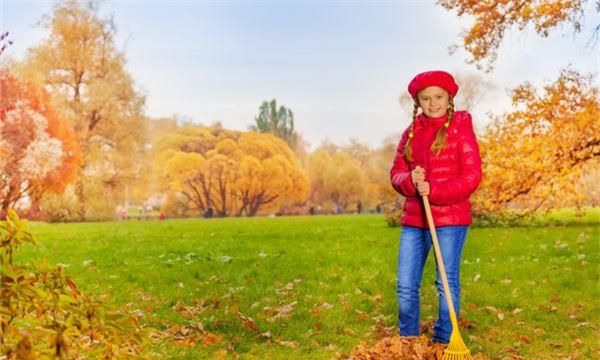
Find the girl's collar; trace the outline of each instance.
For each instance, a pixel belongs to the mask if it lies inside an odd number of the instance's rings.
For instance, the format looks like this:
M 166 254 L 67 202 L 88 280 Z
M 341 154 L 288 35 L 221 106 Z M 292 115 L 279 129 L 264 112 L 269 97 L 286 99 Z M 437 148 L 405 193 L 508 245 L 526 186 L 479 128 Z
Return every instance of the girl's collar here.
M 422 113 L 419 114 L 419 119 L 421 123 L 424 128 L 433 127 L 438 128 L 443 125 L 446 121 L 448 117 L 448 114 L 445 115 L 440 117 L 434 118 L 430 118 L 426 116 Z

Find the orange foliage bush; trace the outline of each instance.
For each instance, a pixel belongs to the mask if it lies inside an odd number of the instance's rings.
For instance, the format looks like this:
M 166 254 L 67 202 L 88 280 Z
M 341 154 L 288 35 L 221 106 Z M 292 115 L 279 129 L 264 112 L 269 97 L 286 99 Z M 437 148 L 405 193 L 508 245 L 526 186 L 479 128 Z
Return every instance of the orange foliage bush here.
M 34 208 L 45 192 L 61 193 L 66 185 L 74 181 L 77 175 L 77 169 L 81 160 L 81 153 L 77 137 L 70 124 L 54 111 L 49 95 L 45 90 L 30 83 L 20 81 L 6 72 L 0 72 L 0 171 L 2 178 L 0 182 L 0 215 L 5 215 L 9 207 L 13 207 L 22 198 L 27 196 Z

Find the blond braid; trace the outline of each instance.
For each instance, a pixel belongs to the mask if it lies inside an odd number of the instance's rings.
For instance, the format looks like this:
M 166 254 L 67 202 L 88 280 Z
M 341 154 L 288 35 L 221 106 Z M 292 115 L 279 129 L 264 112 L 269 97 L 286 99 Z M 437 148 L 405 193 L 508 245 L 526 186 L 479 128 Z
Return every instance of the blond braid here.
M 409 135 L 408 134 L 408 139 L 405 145 L 404 152 L 405 159 L 410 162 L 414 161 L 412 150 L 411 141 L 414 136 L 414 127 L 416 120 L 419 106 L 418 101 L 415 97 L 415 101 L 413 111 L 413 120 L 410 126 Z
M 448 115 L 447 120 L 444 124 L 438 131 L 436 134 L 435 140 L 431 146 L 431 150 L 433 151 L 436 156 L 438 156 L 444 148 L 446 144 L 447 140 L 447 129 L 449 126 L 453 116 L 454 112 L 454 106 L 453 99 L 451 96 L 449 99 L 449 106 L 447 114 Z

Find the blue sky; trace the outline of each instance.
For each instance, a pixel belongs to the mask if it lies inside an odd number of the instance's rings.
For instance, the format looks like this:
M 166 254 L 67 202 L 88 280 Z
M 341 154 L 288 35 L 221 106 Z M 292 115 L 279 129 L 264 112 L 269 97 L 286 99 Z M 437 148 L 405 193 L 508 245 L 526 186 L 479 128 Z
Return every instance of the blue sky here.
M 383 139 L 404 129 L 410 120 L 398 100 L 413 76 L 420 72 L 433 69 L 444 69 L 454 73 L 478 73 L 497 87 L 486 95 L 478 108 L 470 109 L 480 130 L 489 121 L 487 112 L 500 113 L 509 109 L 511 103 L 505 91 L 527 80 L 539 87 L 557 77 L 560 70 L 569 64 L 576 70 L 599 75 L 600 49 L 584 47 L 591 35 L 592 25 L 600 21 L 591 1 L 587 4 L 585 33 L 574 36 L 570 24 L 558 29 L 547 38 L 542 38 L 531 30 L 506 32 L 493 73 L 487 74 L 466 63 L 464 49 L 449 56 L 448 47 L 461 41 L 459 34 L 471 24 L 472 19 L 457 16 L 430 1 L 387 1 L 383 2 L 339 1 L 320 2 L 314 1 L 277 2 L 273 1 L 107 1 L 102 5 L 102 14 L 114 14 L 118 31 L 116 44 L 126 52 L 127 68 L 134 78 L 139 89 L 147 96 L 146 111 L 150 116 L 168 116 L 178 114 L 206 124 L 219 121 L 229 128 L 244 130 L 252 123 L 262 101 L 274 98 L 294 111 L 297 128 L 314 148 L 325 139 L 341 144 L 353 137 L 374 146 L 379 145 Z M 35 26 L 35 22 L 52 8 L 52 1 L 22 1 L 0 0 L 0 30 L 9 30 L 15 45 L 7 51 L 6 56 L 22 59 L 28 49 L 47 36 L 46 30 Z

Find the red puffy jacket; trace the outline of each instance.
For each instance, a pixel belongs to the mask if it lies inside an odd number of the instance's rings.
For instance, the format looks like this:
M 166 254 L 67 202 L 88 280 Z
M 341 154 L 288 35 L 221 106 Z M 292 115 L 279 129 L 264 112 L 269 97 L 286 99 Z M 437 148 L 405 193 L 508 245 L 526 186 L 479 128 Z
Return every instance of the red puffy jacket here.
M 406 197 L 403 212 L 401 219 L 401 224 L 423 228 L 428 228 L 422 201 L 412 182 L 410 172 L 418 165 L 425 169 L 425 179 L 430 185 L 430 192 L 429 199 L 435 226 L 460 225 L 472 225 L 471 206 L 469 197 L 477 188 L 481 180 L 481 160 L 478 146 L 472 123 L 471 115 L 466 111 L 456 111 L 447 130 L 447 144 L 437 157 L 430 149 L 436 133 L 447 120 L 447 116 L 436 118 L 428 118 L 422 114 L 418 114 L 413 131 L 414 135 L 411 141 L 414 161 L 408 162 L 404 156 L 404 148 L 408 138 L 409 128 L 405 130 L 398 145 L 393 165 L 390 171 L 390 177 L 392 185 L 396 191 Z

